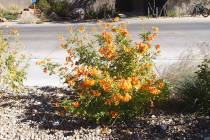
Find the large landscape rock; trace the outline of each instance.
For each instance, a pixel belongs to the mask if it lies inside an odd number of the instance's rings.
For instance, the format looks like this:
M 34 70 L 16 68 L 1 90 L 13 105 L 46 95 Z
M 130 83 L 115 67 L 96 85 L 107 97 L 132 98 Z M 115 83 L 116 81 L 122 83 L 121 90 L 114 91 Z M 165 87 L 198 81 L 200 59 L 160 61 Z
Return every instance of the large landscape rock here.
M 32 24 L 30 23 L 35 23 L 39 20 L 38 19 L 35 15 L 33 10 L 31 9 L 27 10 L 24 10 L 21 15 L 19 19 L 18 18 L 18 22 L 23 23 L 27 23 Z

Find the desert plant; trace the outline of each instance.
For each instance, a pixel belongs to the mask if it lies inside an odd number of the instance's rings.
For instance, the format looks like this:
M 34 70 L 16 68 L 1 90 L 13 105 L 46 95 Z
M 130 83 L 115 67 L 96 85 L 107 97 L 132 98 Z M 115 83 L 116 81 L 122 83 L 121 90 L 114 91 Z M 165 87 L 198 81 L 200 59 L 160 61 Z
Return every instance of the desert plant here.
M 19 14 L 21 13 L 21 9 L 19 7 L 15 6 L 12 6 L 6 9 L 0 9 L 0 17 L 6 18 L 8 20 L 16 20 L 17 19 Z
M 196 74 L 194 77 L 188 78 L 183 82 L 183 88 L 180 89 L 180 91 L 183 95 L 183 98 L 187 105 L 186 106 L 187 109 L 193 109 L 192 111 L 196 110 L 205 111 L 210 111 L 209 109 L 210 99 L 210 59 L 205 59 L 202 63 L 202 64 L 198 66 L 199 70 L 195 72 Z
M 175 10 L 171 10 L 173 9 L 167 11 L 167 16 L 172 17 L 177 17 L 178 15 Z
M 116 13 L 115 9 L 111 6 L 110 5 L 109 3 L 106 3 L 102 5 L 95 10 L 93 9 L 89 10 L 86 14 L 86 18 L 96 19 L 107 18 L 111 18 L 115 17 Z
M 158 78 L 154 70 L 154 63 L 152 58 L 160 53 L 160 45 L 152 46 L 151 42 L 157 35 L 157 28 L 155 28 L 150 32 L 140 34 L 141 41 L 135 42 L 131 40 L 125 24 L 123 23 L 118 26 L 114 26 L 108 23 L 100 23 L 100 27 L 103 32 L 101 33 L 97 33 L 92 37 L 88 36 L 83 25 L 74 31 L 70 28 L 70 37 L 66 40 L 62 35 L 58 36 L 62 43 L 60 47 L 66 50 L 68 55 L 64 64 L 65 65 L 60 65 L 48 60 L 41 60 L 36 63 L 42 66 L 45 73 L 54 74 L 58 74 L 64 81 L 72 91 L 76 98 L 72 99 L 67 99 L 62 102 L 62 105 L 67 111 L 72 113 L 77 116 L 94 119 L 98 122 L 106 120 L 115 120 L 119 118 L 129 118 L 141 113 L 148 106 L 154 106 L 156 102 L 160 101 L 167 96 L 167 85 L 164 80 Z
M 3 17 L 8 20 L 16 20 L 18 18 L 18 14 L 15 14 L 8 11 L 4 11 L 3 13 Z
M 1 90 L 9 90 L 13 91 L 18 92 L 22 91 L 23 87 L 23 81 L 26 77 L 26 73 L 27 63 L 25 56 L 20 53 L 19 52 L 18 48 L 19 44 L 19 40 L 18 39 L 19 33 L 17 29 L 12 29 L 11 34 L 11 39 L 15 39 L 14 45 L 11 45 L 8 41 L 3 35 L 3 33 L 4 32 L 0 31 L 0 78 Z
M 0 8 L 0 17 L 3 17 L 3 9 Z
M 39 0 L 37 3 L 37 7 L 41 10 L 46 14 L 49 14 L 51 10 L 51 6 L 49 2 L 46 0 Z

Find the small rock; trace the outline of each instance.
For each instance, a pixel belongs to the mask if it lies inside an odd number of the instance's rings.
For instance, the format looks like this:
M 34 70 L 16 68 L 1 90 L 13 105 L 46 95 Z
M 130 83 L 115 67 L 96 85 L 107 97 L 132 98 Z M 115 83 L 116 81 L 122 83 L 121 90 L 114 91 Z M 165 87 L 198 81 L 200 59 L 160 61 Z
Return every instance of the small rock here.
M 182 118 L 180 121 L 181 124 L 184 124 L 185 122 Z
M 97 127 L 95 131 L 97 135 L 98 133 L 98 136 L 101 132 L 101 127 Z
M 170 118 L 168 121 L 169 124 L 173 122 L 172 118 L 171 120 Z
M 166 124 L 162 124 L 161 123 L 160 128 L 165 131 L 166 129 L 167 131 L 168 125 Z
M 33 104 L 36 105 L 41 105 L 42 103 L 38 101 L 37 101 Z
M 60 125 L 60 122 L 58 121 L 56 121 L 51 124 L 56 127 Z
M 155 120 L 153 120 L 152 119 L 151 124 L 155 124 Z
M 72 17 L 78 20 L 83 20 L 85 16 L 85 10 L 81 8 L 75 8 L 72 13 Z
M 124 14 L 121 14 L 121 13 L 117 15 L 121 18 L 125 18 L 128 17 Z
M 153 118 L 153 119 L 157 117 L 154 115 L 152 115 L 151 118 Z

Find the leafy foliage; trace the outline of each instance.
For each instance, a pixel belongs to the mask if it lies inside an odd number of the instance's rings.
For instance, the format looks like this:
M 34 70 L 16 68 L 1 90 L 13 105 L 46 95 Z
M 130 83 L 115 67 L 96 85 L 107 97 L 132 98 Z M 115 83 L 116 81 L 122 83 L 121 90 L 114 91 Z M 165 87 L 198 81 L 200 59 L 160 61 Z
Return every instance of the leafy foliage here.
M 203 111 L 209 111 L 210 97 L 210 61 L 209 59 L 205 59 L 202 64 L 198 66 L 199 68 L 200 69 L 196 72 L 196 76 L 189 80 L 189 79 L 186 80 L 183 86 L 183 89 L 180 90 L 182 93 L 186 102 L 187 102 L 187 106 L 188 108 Z
M 146 107 L 151 106 L 167 97 L 168 93 L 167 83 L 163 80 L 158 78 L 154 70 L 154 63 L 152 58 L 160 53 L 160 45 L 152 46 L 151 41 L 157 36 L 158 28 L 153 28 L 151 32 L 140 34 L 141 39 L 138 43 L 131 40 L 125 24 L 123 22 L 120 26 L 115 26 L 108 23 L 99 22 L 99 27 L 102 33 L 96 33 L 93 37 L 86 32 L 84 27 L 82 26 L 75 30 L 69 27 L 70 36 L 67 40 L 61 35 L 57 36 L 61 42 L 61 46 L 68 54 L 63 65 L 56 67 L 50 68 L 47 66 L 51 65 L 55 66 L 56 64 L 48 60 L 41 60 L 36 63 L 42 66 L 45 72 L 58 74 L 64 82 L 72 91 L 75 96 L 75 99 L 67 99 L 62 102 L 62 106 L 69 112 L 73 113 L 74 115 L 94 119 L 98 122 L 102 122 L 108 120 L 112 121 L 121 118 L 129 118 L 139 114 L 146 109 Z
M 0 78 L 1 88 L 3 89 L 12 90 L 16 92 L 20 92 L 23 88 L 23 81 L 26 77 L 26 73 L 27 63 L 25 56 L 19 53 L 16 47 L 18 46 L 18 39 L 17 39 L 19 34 L 17 29 L 12 29 L 11 33 L 13 40 L 14 38 L 17 46 L 10 46 L 9 42 L 4 38 L 3 33 L 4 32 L 0 31 Z
M 2 17 L 8 20 L 16 20 L 17 19 L 19 14 L 21 13 L 21 9 L 19 7 L 15 6 L 12 6 L 7 9 L 1 9 L 0 7 L 0 17 Z

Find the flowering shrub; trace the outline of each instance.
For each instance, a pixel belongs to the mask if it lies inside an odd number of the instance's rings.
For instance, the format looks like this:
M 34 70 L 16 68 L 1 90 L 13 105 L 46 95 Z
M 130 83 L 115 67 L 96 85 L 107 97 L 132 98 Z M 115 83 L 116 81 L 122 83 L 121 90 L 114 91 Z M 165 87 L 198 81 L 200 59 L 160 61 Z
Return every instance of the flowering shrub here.
M 46 73 L 54 74 L 58 74 L 64 81 L 72 91 L 75 96 L 75 99 L 67 99 L 63 101 L 61 105 L 68 111 L 76 115 L 89 118 L 93 118 L 97 121 L 103 121 L 108 119 L 113 120 L 120 118 L 132 117 L 140 113 L 147 105 L 154 106 L 155 102 L 160 100 L 167 96 L 167 86 L 165 82 L 158 78 L 154 70 L 154 63 L 152 58 L 160 53 L 160 45 L 152 46 L 151 41 L 157 36 L 158 28 L 154 28 L 149 32 L 140 34 L 141 40 L 137 42 L 135 42 L 130 39 L 130 35 L 126 27 L 126 24 L 123 23 L 118 26 L 114 26 L 108 23 L 100 23 L 99 29 L 103 32 L 99 34 L 95 33 L 93 37 L 88 34 L 83 26 L 82 26 L 75 30 L 69 27 L 70 36 L 67 40 L 61 35 L 57 36 L 61 42 L 61 48 L 65 49 L 67 53 L 66 61 L 61 65 L 54 63 L 49 60 L 40 60 L 36 64 L 41 65 Z M 92 31 L 96 31 L 95 27 Z
M 4 32 L 0 31 L 0 88 L 5 90 L 5 89 L 13 91 L 18 92 L 22 91 L 23 87 L 23 81 L 26 77 L 26 73 L 27 63 L 25 56 L 18 52 L 19 40 L 18 38 L 19 34 L 18 30 L 16 29 L 12 29 L 11 32 L 11 38 L 15 40 L 14 42 L 14 46 L 12 45 L 4 38 L 3 33 Z

